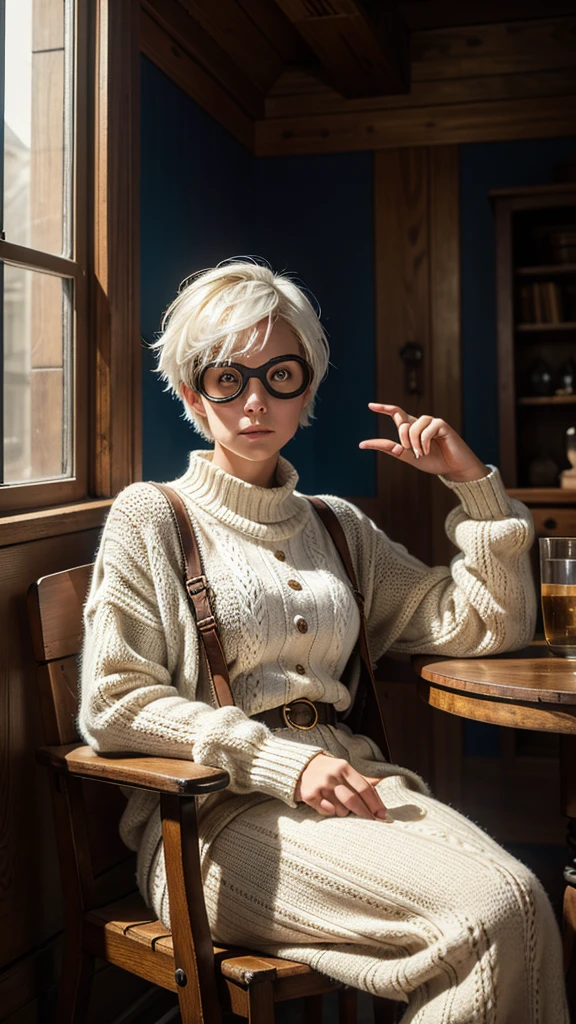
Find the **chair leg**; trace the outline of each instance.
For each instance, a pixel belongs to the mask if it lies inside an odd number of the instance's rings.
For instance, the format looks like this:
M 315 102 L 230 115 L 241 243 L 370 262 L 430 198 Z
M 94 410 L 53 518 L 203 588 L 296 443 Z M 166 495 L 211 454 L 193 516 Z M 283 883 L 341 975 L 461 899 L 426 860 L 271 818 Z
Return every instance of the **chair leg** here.
M 69 943 L 65 949 L 62 968 L 58 990 L 58 1005 L 57 1018 L 58 1024 L 84 1024 L 87 1016 L 94 966 L 94 957 L 81 949 L 80 945 Z
M 357 990 L 350 987 L 343 987 L 338 992 L 339 1018 L 339 1024 L 357 1024 L 358 1018 L 357 995 Z
M 274 1008 L 273 985 L 271 981 L 261 981 L 250 986 L 248 990 L 248 1024 L 274 1024 Z
M 322 1016 L 323 998 L 321 994 L 306 997 L 304 1000 L 304 1024 L 321 1024 L 322 1020 Z

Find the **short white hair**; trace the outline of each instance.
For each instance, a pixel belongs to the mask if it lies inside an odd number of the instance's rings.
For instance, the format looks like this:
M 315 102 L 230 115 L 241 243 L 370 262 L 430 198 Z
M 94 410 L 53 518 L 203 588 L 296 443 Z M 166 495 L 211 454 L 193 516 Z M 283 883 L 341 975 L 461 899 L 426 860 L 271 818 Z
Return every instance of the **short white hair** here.
M 287 275 L 274 273 L 268 265 L 244 257 L 224 261 L 213 268 L 196 273 L 182 283 L 177 296 L 165 312 L 162 322 L 162 335 L 149 346 L 158 352 L 157 372 L 166 383 L 166 390 L 170 390 L 183 401 L 185 414 L 199 434 L 209 441 L 214 439 L 205 421 L 197 416 L 183 399 L 179 388 L 182 382 L 194 389 L 194 378 L 210 361 L 230 359 L 232 353 L 243 354 L 256 344 L 257 325 L 268 319 L 268 328 L 259 347 L 264 344 L 274 323 L 280 320 L 286 323 L 297 337 L 312 368 L 311 397 L 301 411 L 300 426 L 308 426 L 313 415 L 316 392 L 328 369 L 329 349 L 327 338 L 320 321 L 320 315 L 302 288 Z

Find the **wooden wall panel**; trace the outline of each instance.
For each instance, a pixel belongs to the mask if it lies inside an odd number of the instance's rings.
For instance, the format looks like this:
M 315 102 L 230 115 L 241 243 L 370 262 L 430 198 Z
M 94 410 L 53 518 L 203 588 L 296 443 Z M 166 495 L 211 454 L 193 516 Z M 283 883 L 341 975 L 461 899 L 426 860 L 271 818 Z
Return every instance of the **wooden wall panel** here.
M 388 150 L 375 154 L 375 242 L 377 369 L 378 400 L 398 404 L 415 417 L 427 413 L 445 418 L 456 430 L 461 431 L 461 365 L 458 154 L 455 147 Z M 382 525 L 388 534 L 427 564 L 447 564 L 456 550 L 448 541 L 444 527 L 445 515 L 456 502 L 452 492 L 432 476 L 382 454 L 378 461 L 378 494 Z M 459 798 L 462 722 L 451 716 L 429 713 L 416 714 L 403 686 L 388 685 L 385 704 L 393 718 L 394 729 L 401 738 L 401 752 L 406 764 L 428 766 L 434 791 L 440 799 L 456 802 Z M 424 348 L 420 395 L 406 393 L 404 365 L 398 353 L 405 341 L 417 342 Z M 397 437 L 396 428 L 381 417 L 382 436 Z
M 397 404 L 416 417 L 430 410 L 430 322 L 428 224 L 429 189 L 429 152 L 425 149 L 404 149 L 375 154 L 375 277 L 376 299 L 377 401 Z M 406 545 L 414 555 L 426 560 L 431 550 L 430 477 L 385 455 L 378 456 L 378 493 L 384 527 L 393 539 Z M 421 343 L 425 352 L 421 376 L 424 387 L 422 395 L 409 395 L 405 388 L 405 370 L 399 352 L 406 341 Z M 388 418 L 378 416 L 382 436 L 397 438 L 396 428 Z
M 446 420 L 458 433 L 462 433 L 462 388 L 460 256 L 459 163 L 458 147 L 436 147 L 430 151 L 429 249 L 430 253 L 430 297 L 431 413 Z M 433 564 L 447 564 L 457 551 L 446 535 L 444 525 L 446 514 L 456 503 L 453 492 L 444 486 L 435 484 L 432 489 L 431 513 L 432 517 L 432 546 L 430 554 Z
M 36 688 L 36 676 L 25 606 L 25 596 L 30 583 L 41 576 L 93 560 L 100 533 L 98 528 L 68 535 L 65 540 L 55 537 L 0 549 L 0 619 L 3 627 L 0 637 L 0 757 L 2 784 L 0 807 L 0 988 L 3 969 L 54 936 L 61 927 L 60 885 L 53 834 L 52 817 L 45 772 L 35 763 L 34 750 L 43 742 Z
M 126 485 L 141 478 L 141 376 L 139 227 L 140 223 L 139 181 L 140 69 L 139 32 L 140 9 L 138 0 L 96 0 L 98 41 L 95 110 L 94 276 L 93 281 L 93 338 L 95 353 L 93 432 L 95 446 L 91 492 L 99 497 L 113 496 Z

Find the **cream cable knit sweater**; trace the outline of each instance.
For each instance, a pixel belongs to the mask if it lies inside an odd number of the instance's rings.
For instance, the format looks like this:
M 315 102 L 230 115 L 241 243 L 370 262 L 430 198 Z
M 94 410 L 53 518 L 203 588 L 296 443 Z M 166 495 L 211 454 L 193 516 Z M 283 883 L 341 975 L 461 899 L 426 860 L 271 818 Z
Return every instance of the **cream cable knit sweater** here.
M 172 483 L 184 498 L 194 523 L 215 606 L 237 706 L 218 709 L 208 706 L 206 669 L 182 581 L 182 557 L 171 512 L 161 492 L 145 482 L 128 486 L 114 501 L 104 529 L 86 607 L 79 724 L 86 741 L 99 751 L 128 750 L 187 758 L 228 770 L 231 794 L 267 794 L 294 808 L 294 788 L 304 767 L 321 749 L 345 757 L 362 771 L 383 760 L 374 745 L 343 727 L 315 729 L 313 744 L 306 732 L 276 733 L 246 717 L 299 697 L 330 702 L 343 714 L 349 706 L 360 666 L 354 666 L 348 688 L 340 680 L 357 636 L 359 617 L 348 579 L 328 535 L 306 499 L 294 489 L 298 478 L 291 464 L 280 457 L 276 488 L 263 488 L 248 484 L 211 465 L 211 451 L 192 451 L 187 472 Z M 536 603 L 528 556 L 533 539 L 532 518 L 524 505 L 507 497 L 497 468 L 492 468 L 483 480 L 458 485 L 440 478 L 461 500 L 446 519 L 447 534 L 461 550 L 449 567 L 427 567 L 379 530 L 358 508 L 340 497 L 326 496 L 345 529 L 364 599 L 373 662 L 387 651 L 476 657 L 523 647 L 533 636 Z M 139 850 L 139 880 L 143 890 L 158 840 L 145 828 L 157 804 L 154 794 L 132 792 L 120 828 L 128 847 Z M 405 775 L 424 793 L 426 786 L 406 768 L 378 763 L 372 775 Z M 226 805 L 226 793 L 206 797 L 210 807 L 219 799 Z M 222 812 L 217 829 L 231 819 Z

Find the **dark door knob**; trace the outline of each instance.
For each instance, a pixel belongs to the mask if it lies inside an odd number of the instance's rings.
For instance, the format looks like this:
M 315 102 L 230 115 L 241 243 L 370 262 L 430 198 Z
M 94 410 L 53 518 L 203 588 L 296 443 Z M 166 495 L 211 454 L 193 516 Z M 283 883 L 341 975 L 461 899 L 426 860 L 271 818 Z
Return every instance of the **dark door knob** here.
M 405 365 L 405 391 L 409 394 L 421 394 L 423 391 L 421 380 L 421 369 L 423 361 L 424 353 L 422 346 L 415 342 L 406 342 L 400 350 L 399 354 Z

